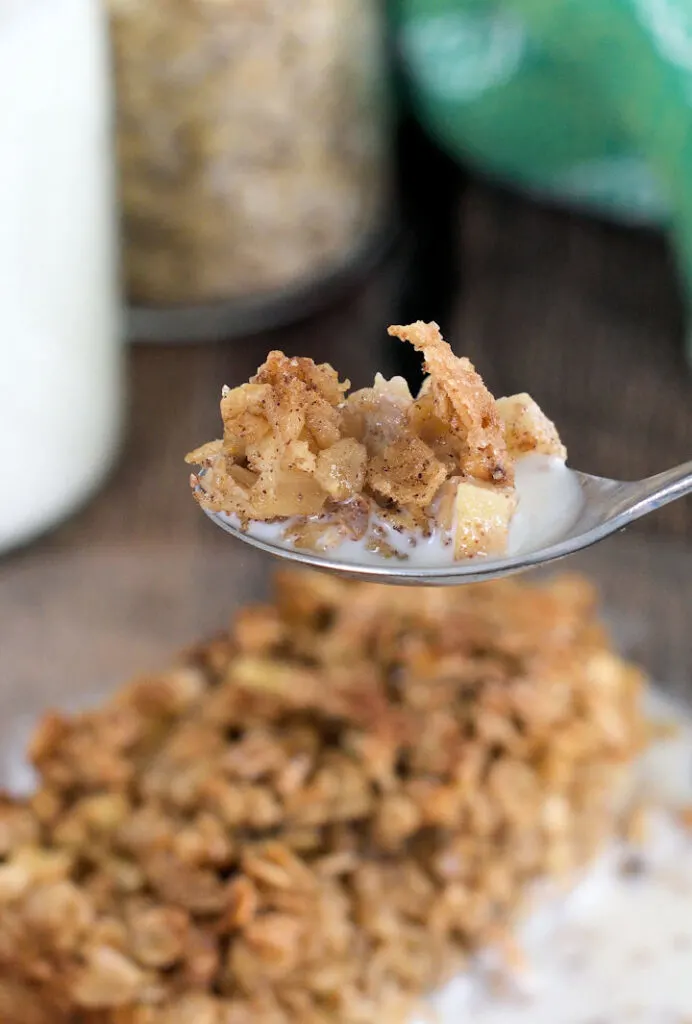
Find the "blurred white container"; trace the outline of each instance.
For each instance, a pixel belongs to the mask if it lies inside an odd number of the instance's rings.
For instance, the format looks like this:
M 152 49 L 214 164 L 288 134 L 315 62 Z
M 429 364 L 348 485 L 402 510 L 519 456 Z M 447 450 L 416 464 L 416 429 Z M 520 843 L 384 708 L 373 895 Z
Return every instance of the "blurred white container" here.
M 120 429 L 122 356 L 113 160 L 111 142 L 111 100 L 106 31 L 100 3 L 90 0 L 0 0 L 0 466 L 0 552 L 20 543 L 59 521 L 95 489 L 112 462 Z

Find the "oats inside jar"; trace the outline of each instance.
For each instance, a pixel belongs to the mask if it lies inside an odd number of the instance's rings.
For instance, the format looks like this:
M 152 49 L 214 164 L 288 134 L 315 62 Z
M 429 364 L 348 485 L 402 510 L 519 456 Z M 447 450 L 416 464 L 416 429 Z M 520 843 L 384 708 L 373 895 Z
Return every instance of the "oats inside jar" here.
M 564 492 L 566 451 L 555 427 L 527 393 L 495 400 L 469 360 L 454 354 L 435 323 L 420 322 L 389 328 L 389 334 L 413 345 L 423 356 L 427 375 L 417 396 L 412 395 L 404 378 L 376 376 L 372 387 L 351 391 L 332 366 L 272 351 L 250 382 L 222 392 L 223 437 L 189 453 L 185 460 L 203 468 L 191 477 L 194 496 L 207 511 L 234 516 L 243 529 L 257 531 L 260 523 L 265 536 L 310 552 L 351 551 L 377 559 L 409 561 L 435 553 L 437 562 L 505 554 L 510 548 L 510 527 L 521 499 L 516 477 L 553 472 Z M 573 486 L 563 515 L 571 514 L 578 495 Z

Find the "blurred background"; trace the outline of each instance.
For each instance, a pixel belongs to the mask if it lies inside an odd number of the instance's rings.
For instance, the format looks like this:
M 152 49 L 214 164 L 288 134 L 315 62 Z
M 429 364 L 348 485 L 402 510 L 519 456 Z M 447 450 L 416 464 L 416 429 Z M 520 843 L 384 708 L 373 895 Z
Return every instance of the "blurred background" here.
M 385 339 L 387 323 L 436 319 L 457 351 L 471 357 L 496 395 L 528 390 L 558 424 L 574 467 L 621 479 L 642 477 L 692 457 L 692 388 L 687 340 L 692 254 L 692 1 L 652 0 L 533 3 L 529 0 L 176 0 L 4 0 L 0 12 L 0 295 L 2 303 L 0 394 L 0 741 L 9 760 L 29 718 L 47 705 L 75 706 L 226 623 L 235 606 L 266 593 L 272 565 L 212 527 L 190 499 L 183 453 L 217 433 L 219 389 L 246 380 L 271 347 L 333 363 L 360 388 L 380 369 L 419 379 L 420 365 Z M 620 642 L 662 680 L 684 692 L 692 673 L 692 515 L 689 501 L 676 503 L 569 565 L 595 575 Z

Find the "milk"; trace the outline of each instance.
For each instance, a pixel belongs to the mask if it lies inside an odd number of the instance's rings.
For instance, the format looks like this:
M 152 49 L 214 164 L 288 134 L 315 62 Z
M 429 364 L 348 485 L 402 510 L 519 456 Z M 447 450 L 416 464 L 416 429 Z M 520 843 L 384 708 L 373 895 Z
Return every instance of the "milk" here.
M 0 465 L 0 552 L 31 537 L 62 517 L 94 489 L 111 462 L 119 431 L 121 376 L 120 318 L 117 279 L 117 244 L 107 47 L 101 5 L 97 0 L 0 0 Z
M 515 479 L 517 503 L 509 528 L 507 555 L 513 556 L 541 549 L 561 539 L 574 524 L 583 506 L 583 495 L 577 475 L 558 457 L 532 453 L 519 457 L 515 465 Z M 345 540 L 328 555 L 343 562 L 358 565 L 392 565 L 392 559 L 368 548 L 373 529 L 403 559 L 396 564 L 423 569 L 454 565 L 454 550 L 449 531 L 433 530 L 429 536 L 418 535 L 414 536 L 394 530 L 387 521 L 371 515 L 369 535 L 360 540 Z M 291 544 L 282 538 L 293 519 L 276 522 L 251 521 L 248 532 L 253 536 L 279 547 L 290 548 Z M 237 517 L 227 516 L 228 520 L 236 527 L 240 525 Z

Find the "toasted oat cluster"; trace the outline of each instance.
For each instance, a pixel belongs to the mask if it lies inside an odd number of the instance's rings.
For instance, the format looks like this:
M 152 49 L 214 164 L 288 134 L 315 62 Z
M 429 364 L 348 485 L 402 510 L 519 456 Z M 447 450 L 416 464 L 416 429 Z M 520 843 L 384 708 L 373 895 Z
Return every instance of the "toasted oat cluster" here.
M 0 801 L 0 1021 L 17 1024 L 399 1024 L 422 995 L 453 972 L 479 946 L 511 943 L 512 925 L 528 883 L 539 876 L 570 875 L 615 829 L 614 797 L 643 734 L 638 714 L 639 673 L 613 653 L 595 617 L 593 592 L 578 578 L 533 587 L 512 583 L 416 591 L 345 583 L 329 577 L 281 574 L 273 603 L 242 610 L 229 633 L 187 652 L 167 671 L 135 680 L 99 709 L 74 716 L 48 715 L 36 731 L 30 753 L 40 780 L 28 801 Z
M 195 497 L 207 510 L 235 515 L 245 527 L 253 521 L 284 522 L 282 539 L 299 547 L 324 553 L 348 540 L 364 542 L 366 549 L 386 557 L 407 558 L 406 549 L 392 542 L 392 536 L 404 535 L 412 544 L 437 532 L 457 559 L 506 551 L 510 519 L 515 509 L 514 461 L 530 451 L 567 458 L 555 428 L 528 394 L 495 400 L 468 359 L 456 357 L 433 322 L 390 327 L 388 333 L 412 344 L 423 354 L 428 375 L 415 399 L 403 378 L 386 379 L 377 374 L 373 387 L 351 392 L 331 366 L 273 351 L 250 382 L 233 389 L 224 388 L 221 406 L 224 436 L 187 454 L 186 461 L 204 468 L 190 478 Z

